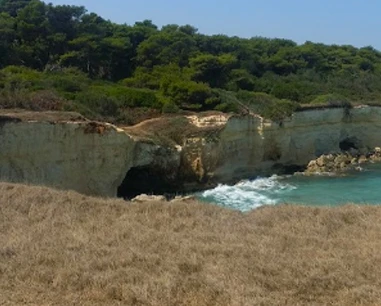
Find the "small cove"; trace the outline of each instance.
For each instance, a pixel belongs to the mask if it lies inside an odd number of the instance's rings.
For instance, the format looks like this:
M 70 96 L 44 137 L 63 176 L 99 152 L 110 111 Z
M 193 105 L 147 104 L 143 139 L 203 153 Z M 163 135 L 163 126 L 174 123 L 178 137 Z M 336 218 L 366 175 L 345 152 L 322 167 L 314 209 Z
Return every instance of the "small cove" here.
M 280 176 L 274 175 L 270 177 L 258 178 L 251 180 L 242 181 L 237 184 L 232 186 L 226 185 L 220 185 L 213 189 L 198 193 L 197 196 L 201 201 L 210 202 L 229 208 L 244 211 L 249 211 L 264 205 L 274 205 L 286 203 L 315 206 L 333 206 L 344 205 L 349 203 L 356 204 L 381 204 L 381 164 L 368 164 L 364 166 L 362 171 L 352 171 L 340 176 L 334 175 L 308 176 L 292 175 L 294 176 Z

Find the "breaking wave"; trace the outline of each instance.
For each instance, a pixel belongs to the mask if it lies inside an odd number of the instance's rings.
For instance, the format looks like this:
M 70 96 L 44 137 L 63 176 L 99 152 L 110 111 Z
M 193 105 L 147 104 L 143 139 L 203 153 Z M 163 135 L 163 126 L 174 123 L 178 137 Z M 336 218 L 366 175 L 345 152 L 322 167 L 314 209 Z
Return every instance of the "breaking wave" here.
M 243 211 L 249 211 L 264 205 L 274 205 L 282 202 L 283 195 L 297 188 L 289 183 L 282 182 L 283 177 L 274 175 L 267 178 L 259 178 L 252 180 L 248 180 L 242 181 L 233 186 L 225 185 L 219 185 L 215 188 L 203 192 L 198 195 L 201 201 L 213 202 L 226 207 Z

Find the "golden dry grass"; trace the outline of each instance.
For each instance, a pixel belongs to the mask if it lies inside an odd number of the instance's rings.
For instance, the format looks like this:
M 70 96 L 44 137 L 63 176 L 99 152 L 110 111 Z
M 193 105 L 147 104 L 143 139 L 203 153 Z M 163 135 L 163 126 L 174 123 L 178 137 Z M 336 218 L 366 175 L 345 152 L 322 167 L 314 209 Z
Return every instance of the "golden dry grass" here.
M 339 208 L 309 208 L 291 205 L 259 209 L 247 214 L 193 202 L 177 203 L 153 203 L 133 204 L 118 200 L 107 200 L 88 197 L 72 192 L 61 192 L 45 188 L 2 183 L 0 187 L 0 305 L 253 305 L 381 305 L 381 207 L 361 206 L 347 206 Z

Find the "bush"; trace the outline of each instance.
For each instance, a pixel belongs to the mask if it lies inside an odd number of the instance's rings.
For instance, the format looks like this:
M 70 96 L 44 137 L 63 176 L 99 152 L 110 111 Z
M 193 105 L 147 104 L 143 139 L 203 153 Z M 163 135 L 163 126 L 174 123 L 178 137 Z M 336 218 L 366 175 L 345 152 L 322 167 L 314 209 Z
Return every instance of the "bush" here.
M 30 100 L 29 98 L 30 107 L 32 110 L 39 111 L 59 111 L 63 110 L 66 101 L 62 98 L 55 92 L 50 90 L 44 90 L 42 91 L 34 92 L 30 94 Z
M 186 69 L 182 69 L 175 64 L 171 64 L 169 65 L 164 65 L 156 66 L 151 69 L 146 68 L 142 67 L 138 67 L 132 77 L 120 81 L 120 85 L 121 84 L 128 87 L 141 88 L 146 88 L 150 89 L 155 90 L 161 89 L 161 91 L 165 91 L 169 84 L 182 80 L 183 81 L 190 81 L 191 79 L 190 71 Z
M 124 117 L 123 110 L 127 108 L 147 108 L 161 110 L 164 103 L 158 97 L 157 92 L 147 89 L 129 88 L 123 85 L 101 81 L 95 81 L 90 79 L 83 73 L 75 69 L 68 68 L 55 71 L 40 72 L 24 67 L 10 66 L 0 71 L 0 108 L 21 108 L 38 111 L 49 110 L 56 110 L 77 111 L 93 120 L 101 120 L 114 121 Z M 166 110 L 169 111 L 170 107 L 166 105 Z M 174 107 L 171 111 L 175 111 Z
M 217 89 L 213 89 L 213 93 L 214 97 L 217 97 L 219 102 L 218 103 L 214 108 L 215 110 L 225 112 L 231 112 L 238 113 L 241 107 L 240 103 L 237 98 L 235 94 L 235 93 L 228 91 Z
M 173 83 L 169 84 L 168 88 L 162 93 L 169 97 L 173 103 L 183 109 L 194 110 L 201 110 L 205 104 L 206 100 L 211 97 L 212 92 L 209 86 L 205 84 L 192 81 L 180 81 Z
M 348 102 L 348 99 L 345 97 L 341 95 L 337 94 L 323 94 L 325 95 L 320 95 L 315 98 L 315 99 L 311 101 L 311 104 L 321 104 L 338 103 Z
M 251 91 L 254 90 L 255 85 L 254 78 L 247 70 L 241 69 L 233 69 L 230 76 L 231 80 L 227 83 L 227 89 L 232 91 L 245 90 Z
M 299 90 L 294 83 L 279 83 L 272 88 L 271 94 L 277 98 L 282 99 L 286 99 L 294 101 L 300 101 L 301 94 L 300 94 Z
M 123 106 L 136 107 L 149 107 L 159 109 L 162 107 L 162 104 L 157 96 L 156 92 L 147 89 L 143 89 L 125 88 L 124 90 L 120 90 L 122 94 L 123 92 L 124 102 Z
M 64 106 L 69 102 L 59 96 L 56 92 L 49 90 L 44 90 L 40 91 L 32 92 L 23 91 L 19 91 L 11 94 L 4 92 L 0 92 L 0 108 L 9 109 L 14 108 L 18 108 L 30 110 L 35 111 L 59 111 L 64 110 Z
M 299 104 L 293 101 L 288 100 L 284 99 L 278 99 L 268 94 L 264 93 L 250 92 L 245 91 L 241 91 L 237 93 L 237 97 L 240 101 L 246 105 L 253 111 L 257 113 L 266 118 L 276 121 L 280 121 L 287 117 L 291 116 L 294 111 L 299 107 Z
M 327 94 L 325 95 L 320 95 L 315 98 L 311 103 L 311 104 L 316 105 L 325 105 L 329 107 L 344 107 L 349 108 L 352 106 L 349 100 L 345 97 L 341 95 L 335 94 Z
M 49 72 L 43 74 L 44 78 L 44 86 L 49 88 L 52 87 L 56 89 L 57 91 L 62 93 L 71 98 L 73 97 L 72 94 L 81 91 L 86 90 L 91 80 L 87 78 L 86 75 L 81 72 L 79 72 L 74 69 L 65 69 L 58 72 Z
M 80 112 L 87 117 L 99 120 L 105 120 L 113 122 L 122 120 L 122 118 L 126 117 L 124 110 L 132 108 L 149 108 L 161 110 L 162 106 L 162 103 L 155 92 L 150 90 L 144 89 L 129 88 L 119 85 L 99 83 L 99 84 L 88 87 L 87 91 L 79 92 L 75 95 L 75 105 L 80 106 Z
M 261 115 L 272 120 L 277 122 L 281 121 L 286 118 L 291 116 L 299 106 L 297 103 L 289 100 L 281 99 L 282 100 L 277 100 L 273 102 L 274 103 L 265 107 Z
M 230 103 L 226 102 L 225 103 L 221 103 L 219 104 L 214 108 L 215 110 L 227 113 L 234 113 L 238 112 L 238 105 L 234 103 Z
M 126 87 L 142 88 L 146 88 L 150 89 L 155 90 L 159 89 L 160 85 L 159 80 L 152 75 L 147 73 L 139 73 L 141 74 L 137 74 L 130 78 L 127 78 L 119 82 L 122 85 Z
M 237 99 L 242 103 L 247 106 L 250 110 L 261 115 L 263 115 L 268 107 L 270 107 L 275 104 L 277 99 L 274 97 L 268 94 L 260 92 L 239 91 L 236 95 Z
M 105 94 L 101 94 L 98 92 L 92 91 L 80 92 L 76 97 L 75 105 L 78 105 L 82 114 L 92 119 L 102 120 L 103 119 L 108 119 L 108 121 L 110 117 L 115 117 L 119 115 L 119 106 L 118 102 L 115 97 L 112 97 Z
M 180 109 L 179 108 L 174 102 L 170 101 L 169 101 L 165 103 L 162 108 L 162 112 L 165 113 L 178 113 Z
M 15 92 L 26 89 L 29 91 L 44 89 L 42 85 L 42 73 L 25 67 L 15 66 L 8 66 L 0 71 L 0 88 L 9 92 Z
M 146 89 L 128 88 L 120 85 L 106 84 L 102 84 L 90 86 L 87 91 L 96 95 L 109 97 L 117 101 L 120 107 L 144 107 L 161 108 L 162 105 L 156 94 L 156 92 Z

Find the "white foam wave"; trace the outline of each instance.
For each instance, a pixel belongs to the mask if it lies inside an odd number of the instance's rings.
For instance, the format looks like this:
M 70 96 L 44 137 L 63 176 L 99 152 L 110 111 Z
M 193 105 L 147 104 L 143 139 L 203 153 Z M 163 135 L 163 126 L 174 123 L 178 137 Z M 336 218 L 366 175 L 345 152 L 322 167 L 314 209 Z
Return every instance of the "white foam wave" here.
M 289 184 L 281 182 L 281 177 L 275 175 L 267 178 L 258 178 L 254 180 L 250 180 L 242 181 L 233 186 L 225 185 L 219 185 L 213 189 L 205 191 L 200 194 L 201 199 L 214 202 L 220 205 L 243 211 L 248 211 L 259 207 L 263 205 L 275 205 L 281 201 L 281 194 L 297 188 Z

